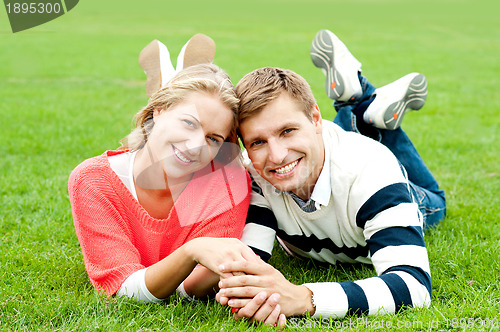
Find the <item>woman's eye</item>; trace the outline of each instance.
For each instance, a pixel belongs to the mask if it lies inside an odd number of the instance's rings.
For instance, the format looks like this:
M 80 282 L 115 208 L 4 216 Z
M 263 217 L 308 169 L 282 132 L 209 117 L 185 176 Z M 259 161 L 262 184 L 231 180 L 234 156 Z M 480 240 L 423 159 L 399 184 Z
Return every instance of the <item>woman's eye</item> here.
M 290 128 L 288 129 L 286 129 L 282 132 L 285 134 L 286 134 L 290 133 L 294 130 Z
M 183 122 L 187 124 L 187 125 L 191 127 L 195 127 L 195 125 L 192 121 L 188 120 L 183 120 Z

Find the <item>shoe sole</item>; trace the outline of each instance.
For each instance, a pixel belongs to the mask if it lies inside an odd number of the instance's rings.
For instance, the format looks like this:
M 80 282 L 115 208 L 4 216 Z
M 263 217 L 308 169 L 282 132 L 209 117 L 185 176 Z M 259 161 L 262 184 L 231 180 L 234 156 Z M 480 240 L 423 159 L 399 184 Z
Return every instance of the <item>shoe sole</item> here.
M 158 42 L 157 40 L 154 40 L 146 46 L 140 53 L 139 58 L 139 64 L 144 71 L 146 75 L 147 79 L 146 84 L 146 93 L 149 98 L 150 96 L 161 88 L 162 80 L 161 78 L 160 53 Z
M 215 55 L 216 47 L 215 42 L 209 37 L 200 33 L 195 35 L 191 38 L 187 44 L 184 52 L 183 67 L 182 69 L 191 66 L 198 64 L 208 63 L 212 63 Z
M 410 110 L 418 110 L 422 108 L 426 101 L 427 95 L 427 84 L 426 77 L 422 74 L 417 74 L 411 81 L 405 94 L 402 99 L 389 105 L 383 117 L 384 123 L 387 129 L 392 130 L 397 129 L 400 125 L 406 112 Z
M 343 76 L 339 71 L 335 65 L 336 56 L 339 58 L 349 56 L 353 58 L 345 45 L 331 32 L 327 30 L 320 30 L 316 35 L 311 45 L 310 54 L 313 64 L 324 72 L 326 76 L 325 87 L 326 93 L 330 99 L 341 100 L 353 99 L 361 96 L 361 92 L 355 93 L 347 98 L 342 98 L 347 88 L 347 82 L 344 81 Z M 356 75 L 355 82 L 350 84 L 358 84 Z M 360 70 L 361 64 L 358 62 L 358 71 Z M 362 91 L 359 86 L 357 90 Z
M 334 99 L 338 99 L 344 92 L 344 84 L 343 80 L 336 69 L 334 64 L 334 60 L 333 56 L 334 52 L 334 44 L 329 33 L 325 30 L 321 30 L 316 35 L 311 46 L 310 54 L 313 64 L 317 67 L 323 70 L 326 75 L 325 90 L 329 98 Z

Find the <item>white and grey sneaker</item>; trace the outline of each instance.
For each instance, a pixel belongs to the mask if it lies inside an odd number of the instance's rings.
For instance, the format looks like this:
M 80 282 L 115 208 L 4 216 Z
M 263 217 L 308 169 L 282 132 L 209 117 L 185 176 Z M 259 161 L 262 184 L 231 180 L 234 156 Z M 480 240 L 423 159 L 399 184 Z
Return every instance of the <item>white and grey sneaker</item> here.
M 405 113 L 411 110 L 419 110 L 425 103 L 427 95 L 427 82 L 425 76 L 419 73 L 411 73 L 383 87 L 376 89 L 374 93 L 375 97 L 374 101 L 369 105 L 363 116 L 364 121 L 380 129 L 384 129 L 395 130 L 400 126 Z
M 315 66 L 321 69 L 326 76 L 325 87 L 326 92 L 329 98 L 340 101 L 345 101 L 354 100 L 362 96 L 362 90 L 357 73 L 361 71 L 361 64 L 350 52 L 341 40 L 329 30 L 320 30 L 316 35 L 312 43 L 310 51 L 311 58 Z

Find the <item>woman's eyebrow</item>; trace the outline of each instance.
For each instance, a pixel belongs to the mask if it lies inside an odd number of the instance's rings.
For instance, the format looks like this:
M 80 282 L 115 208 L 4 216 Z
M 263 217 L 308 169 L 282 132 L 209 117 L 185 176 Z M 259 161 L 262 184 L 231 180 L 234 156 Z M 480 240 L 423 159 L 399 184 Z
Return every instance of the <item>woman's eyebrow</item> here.
M 197 118 L 191 114 L 189 113 L 184 113 L 182 114 L 190 117 L 197 123 L 197 124 L 201 126 L 201 123 L 198 118 Z
M 182 113 L 185 115 L 191 117 L 199 126 L 203 126 L 202 125 L 198 118 L 189 113 Z M 223 142 L 226 138 L 222 135 L 217 133 L 211 133 L 211 135 L 219 137 Z

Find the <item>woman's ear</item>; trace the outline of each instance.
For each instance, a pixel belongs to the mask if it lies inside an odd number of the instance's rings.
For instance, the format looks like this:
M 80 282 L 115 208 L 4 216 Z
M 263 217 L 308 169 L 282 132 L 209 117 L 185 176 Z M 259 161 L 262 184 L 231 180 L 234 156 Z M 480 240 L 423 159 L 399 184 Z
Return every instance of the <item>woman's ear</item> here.
M 153 118 L 157 116 L 161 113 L 161 109 L 157 108 L 155 108 L 153 112 Z

